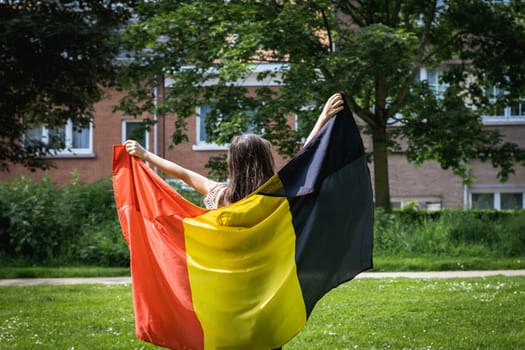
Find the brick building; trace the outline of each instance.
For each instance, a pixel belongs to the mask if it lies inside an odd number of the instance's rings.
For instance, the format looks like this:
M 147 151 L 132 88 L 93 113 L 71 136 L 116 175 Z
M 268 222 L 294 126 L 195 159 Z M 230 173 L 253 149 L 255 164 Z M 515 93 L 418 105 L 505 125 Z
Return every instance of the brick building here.
M 488 163 L 473 162 L 473 173 L 478 180 L 474 185 L 464 186 L 462 180 L 448 171 L 442 170 L 436 162 L 427 162 L 418 168 L 408 162 L 402 153 L 394 153 L 389 156 L 390 189 L 394 206 L 404 206 L 410 203 L 415 203 L 420 207 L 434 209 L 445 207 L 450 208 L 469 208 L 473 207 L 502 209 L 525 208 L 525 167 L 517 167 L 515 175 L 511 175 L 507 183 L 500 183 L 496 178 L 497 171 Z M 74 133 L 72 126 L 65 126 L 65 131 L 71 151 L 64 151 L 56 155 L 53 160 L 56 167 L 48 171 L 49 176 L 58 183 L 69 183 L 73 171 L 79 174 L 81 182 L 91 182 L 111 175 L 112 146 L 122 142 L 135 132 L 140 120 L 113 112 L 113 107 L 122 96 L 122 92 L 110 91 L 105 99 L 96 104 L 93 125 L 79 133 Z M 203 174 L 208 173 L 204 166 L 211 155 L 217 155 L 225 152 L 226 147 L 206 143 L 202 119 L 196 116 L 188 121 L 188 130 L 189 142 L 176 146 L 173 150 L 168 150 L 170 136 L 173 131 L 174 116 L 166 116 L 165 122 L 161 120 L 144 137 L 144 142 L 149 150 Z M 525 147 L 525 104 L 504 109 L 494 116 L 487 116 L 483 118 L 486 128 L 500 128 L 507 140 Z M 9 173 L 0 173 L 0 182 L 24 174 L 38 178 L 42 176 L 43 172 L 31 173 L 21 167 L 12 167 Z M 256 81 L 255 76 L 242 81 L 245 86 L 254 87 L 260 84 L 271 86 L 273 81 Z M 276 165 L 279 169 L 286 162 L 276 155 Z M 365 147 L 370 150 L 371 140 L 365 138 Z M 47 130 L 38 130 L 40 136 L 46 138 Z M 196 113 L 205 115 L 205 106 Z M 430 76 L 426 70 L 422 69 L 423 77 Z

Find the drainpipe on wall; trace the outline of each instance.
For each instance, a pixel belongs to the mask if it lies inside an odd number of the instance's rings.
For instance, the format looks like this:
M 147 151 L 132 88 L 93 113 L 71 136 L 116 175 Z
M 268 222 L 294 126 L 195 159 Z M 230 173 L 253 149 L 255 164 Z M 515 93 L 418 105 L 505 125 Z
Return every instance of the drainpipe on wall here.
M 166 119 L 164 115 L 159 115 L 158 111 L 158 107 L 159 103 L 163 102 L 165 98 L 165 79 L 163 75 L 159 75 L 159 82 L 153 91 L 154 95 L 154 104 L 155 108 L 153 117 L 154 121 L 153 134 L 153 149 L 153 153 L 159 155 L 164 158 L 166 157 Z M 160 140 L 160 153 L 159 150 L 159 132 L 158 123 L 159 119 L 162 119 L 161 135 Z M 156 167 L 154 171 L 157 171 Z
M 156 86 L 153 91 L 154 97 L 154 108 L 155 106 L 153 117 L 154 121 L 153 130 L 153 152 L 154 154 L 158 154 L 158 129 L 157 122 L 158 118 L 157 114 L 158 94 L 158 86 Z
M 162 158 L 166 158 L 166 146 L 165 148 L 166 142 L 166 116 L 163 114 L 161 114 L 157 117 L 161 118 L 162 122 L 161 135 L 161 156 Z M 164 75 L 160 75 L 159 77 L 159 81 L 160 89 L 158 97 L 162 104 L 165 100 L 165 79 Z
M 469 209 L 468 196 L 468 186 L 466 185 L 464 185 L 464 210 L 468 210 Z

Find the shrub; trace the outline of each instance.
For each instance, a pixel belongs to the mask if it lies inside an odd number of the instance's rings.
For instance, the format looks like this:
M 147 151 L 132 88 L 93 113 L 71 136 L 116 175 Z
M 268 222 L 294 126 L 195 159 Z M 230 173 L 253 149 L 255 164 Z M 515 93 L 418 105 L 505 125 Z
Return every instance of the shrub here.
M 78 242 L 77 252 L 79 260 L 86 264 L 104 266 L 129 266 L 129 251 L 124 241 L 118 219 L 107 223 L 103 228 L 95 226 L 87 227 L 84 231 Z
M 500 257 L 513 257 L 525 255 L 525 210 L 509 211 L 445 210 L 434 212 L 403 210 L 388 212 L 377 209 L 376 213 L 375 228 L 375 252 L 388 255 L 442 255 L 457 256 L 461 255 L 476 256 L 482 255 Z
M 23 177 L 0 184 L 0 208 L 3 225 L 0 238 L 2 254 L 7 257 L 38 264 L 81 264 L 90 263 L 114 266 L 127 264 L 127 248 L 123 239 L 116 238 L 118 224 L 112 190 L 111 181 L 103 180 L 90 184 L 79 184 L 75 177 L 70 185 L 61 187 L 53 183 L 46 175 L 39 183 L 27 177 Z M 98 259 L 94 253 L 86 255 L 86 245 L 89 241 L 91 249 L 100 253 Z
M 57 203 L 60 203 L 60 197 L 56 187 L 47 176 L 38 184 L 26 177 L 22 177 L 0 187 L 2 202 L 2 216 L 8 220 L 8 226 L 4 233 L 8 237 L 3 239 L 8 244 L 7 251 L 17 255 L 30 256 L 38 260 L 43 260 L 58 254 L 62 239 L 60 229 L 54 220 Z
M 64 264 L 73 265 L 128 266 L 129 252 L 122 235 L 116 212 L 111 179 L 106 179 L 88 184 L 79 184 L 77 175 L 72 177 L 71 185 L 59 186 L 45 176 L 40 182 L 24 177 L 0 184 L 0 259 L 27 264 L 50 265 Z M 477 211 L 445 210 L 434 212 L 410 210 L 399 210 L 387 212 L 377 208 L 375 218 L 375 234 L 374 249 L 376 255 L 407 256 L 467 256 L 516 257 L 525 256 L 525 211 Z M 178 192 L 197 205 L 202 205 L 202 196 L 181 184 L 172 184 Z

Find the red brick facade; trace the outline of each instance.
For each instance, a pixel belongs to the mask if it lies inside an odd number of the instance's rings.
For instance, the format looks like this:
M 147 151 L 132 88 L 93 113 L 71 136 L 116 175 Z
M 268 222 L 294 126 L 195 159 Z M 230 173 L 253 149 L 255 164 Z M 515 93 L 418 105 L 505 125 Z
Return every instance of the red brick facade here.
M 477 178 L 477 182 L 472 186 L 464 186 L 460 178 L 453 175 L 450 171 L 442 170 L 436 162 L 428 162 L 417 168 L 408 162 L 402 153 L 390 155 L 389 162 L 390 184 L 392 200 L 396 204 L 412 201 L 434 205 L 438 207 L 461 208 L 468 207 L 471 192 L 503 192 L 520 193 L 525 197 L 525 168 L 519 167 L 506 184 L 500 184 L 496 178 L 497 171 L 489 164 L 473 162 L 474 168 L 473 173 Z M 113 112 L 113 107 L 123 94 L 118 92 L 111 92 L 104 100 L 95 105 L 95 111 L 93 135 L 93 154 L 77 157 L 62 157 L 54 159 L 55 168 L 48 171 L 50 178 L 59 183 L 69 183 L 73 171 L 78 173 L 82 182 L 91 182 L 111 175 L 112 146 L 122 142 L 122 122 L 134 118 L 124 117 L 120 112 Z M 153 130 L 149 134 L 148 146 L 150 151 L 156 151 L 160 155 L 164 154 L 161 145 L 164 134 L 166 140 L 165 157 L 202 174 L 208 174 L 204 167 L 210 156 L 225 152 L 214 150 L 196 150 L 194 146 L 197 142 L 196 118 L 188 120 L 188 130 L 189 142 L 177 146 L 173 149 L 168 149 L 173 131 L 173 117 L 167 116 L 165 135 L 162 129 L 163 122 L 159 121 L 157 129 L 157 148 L 154 143 L 155 138 Z M 491 127 L 498 127 L 505 134 L 508 141 L 515 142 L 525 147 L 525 116 L 522 122 L 503 122 Z M 0 173 L 0 182 L 24 174 L 40 179 L 44 172 L 31 173 L 19 167 L 12 167 L 9 173 Z M 277 170 L 286 163 L 276 154 Z M 370 150 L 371 141 L 365 138 L 365 147 Z
M 58 183 L 66 184 L 71 180 L 72 172 L 77 172 L 80 177 L 80 181 L 88 183 L 104 177 L 111 177 L 112 145 L 120 144 L 123 140 L 122 129 L 122 122 L 128 120 L 136 120 L 132 117 L 124 116 L 119 112 L 113 112 L 113 107 L 124 94 L 119 92 L 109 92 L 106 99 L 94 105 L 93 154 L 78 156 L 62 156 L 54 158 L 53 162 L 56 167 L 47 171 L 50 177 Z M 172 150 L 168 148 L 174 128 L 174 116 L 166 116 L 166 130 L 165 135 L 166 145 L 164 151 L 165 157 L 183 166 L 207 175 L 208 170 L 204 167 L 210 156 L 225 153 L 225 151 L 209 150 L 192 150 L 196 142 L 196 118 L 188 119 L 188 130 L 189 142 L 175 146 Z M 39 179 L 46 173 L 42 171 L 32 172 L 19 166 L 12 166 L 9 172 L 0 173 L 0 181 L 4 181 L 23 175 Z M 162 155 L 163 123 L 159 120 L 157 131 L 157 154 Z M 150 131 L 148 137 L 148 150 L 155 151 L 154 138 L 154 132 Z M 275 154 L 277 168 L 282 167 L 285 163 L 282 158 Z

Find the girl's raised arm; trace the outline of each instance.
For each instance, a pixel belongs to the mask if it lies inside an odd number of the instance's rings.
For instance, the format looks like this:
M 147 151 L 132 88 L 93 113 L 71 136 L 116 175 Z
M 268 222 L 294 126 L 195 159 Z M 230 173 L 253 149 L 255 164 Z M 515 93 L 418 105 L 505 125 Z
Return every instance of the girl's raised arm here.
M 148 162 L 163 172 L 179 179 L 183 181 L 201 194 L 205 195 L 214 187 L 219 183 L 209 179 L 204 176 L 193 171 L 185 168 L 171 161 L 165 159 L 144 149 L 137 141 L 131 140 L 126 140 L 124 143 L 126 150 L 129 154 Z

